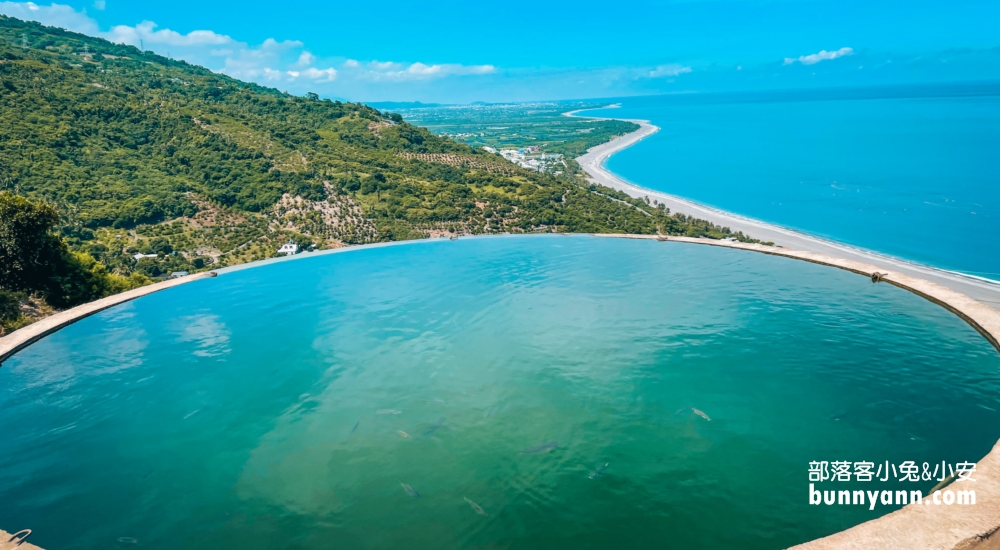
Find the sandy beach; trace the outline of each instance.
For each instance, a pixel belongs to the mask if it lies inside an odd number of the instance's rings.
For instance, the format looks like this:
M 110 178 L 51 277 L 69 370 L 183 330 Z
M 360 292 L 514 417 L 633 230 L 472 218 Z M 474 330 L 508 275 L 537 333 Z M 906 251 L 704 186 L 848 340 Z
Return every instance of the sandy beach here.
M 681 213 L 710 221 L 763 241 L 770 241 L 782 247 L 827 255 L 870 264 L 934 282 L 997 308 L 1000 304 L 1000 284 L 989 280 L 927 266 L 816 237 L 801 232 L 705 206 L 673 195 L 644 188 L 627 181 L 606 169 L 603 164 L 613 154 L 628 147 L 658 132 L 660 128 L 645 120 L 619 119 L 634 122 L 640 125 L 640 129 L 588 150 L 586 154 L 575 159 L 595 183 L 620 190 L 634 197 L 641 198 L 645 197 L 665 204 L 672 212 Z M 564 115 L 610 121 L 609 117 L 590 117 L 579 115 L 577 110 Z

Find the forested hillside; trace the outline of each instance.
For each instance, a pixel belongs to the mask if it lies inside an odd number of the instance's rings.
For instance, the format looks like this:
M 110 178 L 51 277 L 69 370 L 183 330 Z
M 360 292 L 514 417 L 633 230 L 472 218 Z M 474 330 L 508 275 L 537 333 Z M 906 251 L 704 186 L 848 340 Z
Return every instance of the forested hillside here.
M 56 229 L 73 252 L 85 252 L 123 277 L 137 271 L 156 278 L 172 270 L 196 270 L 268 257 L 287 238 L 321 247 L 452 234 L 548 231 L 666 233 L 723 237 L 729 232 L 700 221 L 676 216 L 610 189 L 594 187 L 580 178 L 556 177 L 523 170 L 494 155 L 439 137 L 365 105 L 293 96 L 138 49 L 0 15 L 0 190 L 54 206 L 60 217 Z M 157 254 L 156 258 L 133 260 L 136 252 Z

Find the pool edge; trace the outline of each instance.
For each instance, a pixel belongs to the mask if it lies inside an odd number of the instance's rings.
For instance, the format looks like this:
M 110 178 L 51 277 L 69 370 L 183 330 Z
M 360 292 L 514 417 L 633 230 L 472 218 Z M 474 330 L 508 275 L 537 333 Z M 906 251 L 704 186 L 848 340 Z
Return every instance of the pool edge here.
M 1000 547 L 1000 440 L 977 464 L 975 488 L 978 501 L 974 507 L 910 505 L 884 516 L 831 535 L 792 547 L 796 550 L 895 550 L 901 548 L 936 550 L 993 550 Z M 626 234 L 590 234 L 599 238 L 625 238 L 705 245 L 749 251 L 790 258 L 841 269 L 873 278 L 873 282 L 887 282 L 917 295 L 947 309 L 973 327 L 1000 353 L 1000 312 L 974 299 L 936 283 L 869 264 L 822 254 L 779 247 L 703 238 Z M 111 296 L 58 313 L 0 338 L 0 364 L 29 345 L 79 320 L 114 306 L 175 286 L 215 276 L 213 271 L 170 280 Z M 269 263 L 265 261 L 238 266 L 243 269 Z M 391 244 L 432 242 L 437 239 L 429 239 Z M 336 251 L 345 252 L 367 247 L 347 247 Z
M 13 355 L 41 339 L 80 320 L 115 306 L 159 291 L 202 279 L 214 277 L 214 272 L 204 272 L 168 280 L 140 287 L 65 310 L 42 319 L 0 338 L 0 366 Z
M 967 487 L 976 491 L 977 503 L 970 506 L 943 506 L 912 503 L 894 512 L 822 538 L 794 546 L 789 550 L 889 550 L 910 549 L 933 550 L 1000 550 L 1000 440 L 989 453 L 977 463 L 974 486 Z M 706 245 L 756 252 L 795 259 L 846 270 L 873 278 L 873 282 L 887 282 L 917 295 L 949 310 L 974 328 L 1000 353 L 1000 312 L 967 296 L 935 283 L 868 264 L 815 253 L 762 245 L 702 238 L 617 234 L 595 234 L 595 237 L 628 238 Z

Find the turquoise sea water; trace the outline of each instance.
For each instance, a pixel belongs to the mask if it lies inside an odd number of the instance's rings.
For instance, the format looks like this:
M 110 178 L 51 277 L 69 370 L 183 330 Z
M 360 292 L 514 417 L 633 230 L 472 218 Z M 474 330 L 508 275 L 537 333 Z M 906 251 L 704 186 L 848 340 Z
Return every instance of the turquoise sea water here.
M 621 109 L 587 111 L 587 115 L 650 119 L 662 131 L 611 157 L 606 167 L 635 184 L 830 239 L 931 265 L 1000 280 L 1000 83 L 958 86 L 725 94 L 696 94 L 622 99 Z
M 469 239 L 360 250 L 235 271 L 151 295 L 80 321 L 19 353 L 0 369 L 0 522 L 5 529 L 33 528 L 32 541 L 52 550 L 74 549 L 589 548 L 777 549 L 827 534 L 890 511 L 892 507 L 818 507 L 807 504 L 808 461 L 974 461 L 987 453 L 1000 433 L 1000 356 L 972 328 L 942 309 L 890 285 L 830 268 L 739 251 L 672 243 L 555 236 Z M 895 489 L 895 484 L 859 484 L 850 488 Z

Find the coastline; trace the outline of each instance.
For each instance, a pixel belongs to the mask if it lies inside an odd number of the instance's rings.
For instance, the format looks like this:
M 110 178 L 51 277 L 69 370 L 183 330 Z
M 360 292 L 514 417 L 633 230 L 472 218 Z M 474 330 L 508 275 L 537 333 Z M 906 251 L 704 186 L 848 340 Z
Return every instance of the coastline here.
M 639 130 L 593 148 L 576 160 L 595 183 L 618 189 L 636 198 L 649 197 L 667 205 L 672 211 L 701 218 L 762 240 L 775 242 L 776 246 L 680 237 L 655 237 L 635 235 L 595 235 L 604 237 L 656 239 L 739 249 L 792 258 L 864 274 L 880 273 L 881 279 L 945 308 L 971 325 L 996 349 L 1000 352 L 1000 283 L 919 264 L 818 238 L 782 227 L 704 206 L 672 195 L 643 188 L 616 176 L 602 165 L 611 155 L 657 132 L 659 128 L 645 120 L 621 119 L 641 124 Z M 1000 548 L 1000 440 L 977 464 L 976 490 L 978 501 L 975 507 L 926 506 L 921 503 L 912 503 L 882 517 L 864 522 L 839 532 L 794 546 L 790 550 L 894 550 L 900 548 L 918 548 L 940 550 L 995 550 Z M 576 111 L 564 114 L 575 117 Z
M 640 124 L 639 130 L 593 148 L 576 160 L 597 183 L 625 191 L 633 196 L 655 198 L 673 210 L 707 220 L 777 243 L 777 247 L 745 243 L 683 237 L 661 237 L 652 235 L 597 234 L 593 237 L 657 240 L 731 248 L 791 258 L 843 269 L 867 276 L 877 271 L 883 280 L 943 307 L 973 326 L 991 344 L 1000 352 L 1000 312 L 986 303 L 1000 304 L 1000 284 L 909 262 L 813 237 L 784 228 L 706 207 L 668 194 L 645 189 L 620 179 L 602 165 L 613 154 L 657 132 L 659 128 L 646 121 L 633 121 Z M 947 550 L 996 550 L 1000 545 L 1000 441 L 978 462 L 975 487 L 979 501 L 975 507 L 942 507 L 914 504 L 831 535 L 795 546 L 794 550 L 816 550 L 921 548 Z M 114 306 L 161 290 L 215 275 L 207 272 L 143 287 L 67 310 L 0 338 L 0 363 L 32 343 L 76 321 Z M 350 247 L 247 263 L 218 270 L 219 275 L 278 262 L 301 260 L 314 256 L 354 251 L 369 248 L 436 242 L 442 239 L 422 239 Z M 524 235 L 470 237 L 473 238 L 523 237 Z
M 792 229 L 713 208 L 670 194 L 641 187 L 609 171 L 604 165 L 610 156 L 658 132 L 660 128 L 645 120 L 580 115 L 580 109 L 562 115 L 599 120 L 624 120 L 640 124 L 640 129 L 589 149 L 587 153 L 575 159 L 593 182 L 622 191 L 634 197 L 660 201 L 673 212 L 700 218 L 763 241 L 770 241 L 781 247 L 831 256 L 878 266 L 883 269 L 904 273 L 910 276 L 925 279 L 994 306 L 1000 306 L 1000 282 L 925 265 L 809 235 Z

